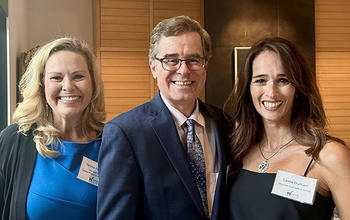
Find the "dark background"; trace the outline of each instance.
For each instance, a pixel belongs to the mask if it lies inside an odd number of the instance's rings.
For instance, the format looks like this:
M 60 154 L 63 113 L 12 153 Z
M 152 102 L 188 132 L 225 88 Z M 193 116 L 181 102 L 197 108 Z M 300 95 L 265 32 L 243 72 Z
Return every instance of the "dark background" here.
M 213 44 L 213 55 L 208 66 L 206 88 L 206 102 L 221 108 L 229 94 L 232 88 L 233 82 L 233 53 L 234 47 L 241 46 L 250 46 L 257 41 L 265 37 L 282 37 L 287 39 L 296 44 L 299 49 L 307 60 L 311 68 L 315 73 L 315 37 L 314 14 L 314 0 L 294 0 L 292 1 L 282 0 L 204 0 L 205 17 L 205 27 L 211 36 Z
M 6 24 L 6 10 L 3 9 L 1 4 L 0 6 L 0 131 L 7 126 L 7 39 L 6 34 L 7 36 L 6 29 L 7 31 Z

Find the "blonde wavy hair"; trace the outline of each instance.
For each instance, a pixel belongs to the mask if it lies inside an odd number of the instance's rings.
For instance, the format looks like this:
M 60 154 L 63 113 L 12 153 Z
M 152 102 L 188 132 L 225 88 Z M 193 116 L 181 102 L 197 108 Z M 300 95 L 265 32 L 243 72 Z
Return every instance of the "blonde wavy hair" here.
M 50 56 L 56 52 L 65 50 L 75 52 L 81 54 L 85 58 L 92 81 L 93 92 L 90 103 L 83 112 L 82 125 L 84 135 L 92 139 L 98 139 L 102 132 L 106 113 L 105 112 L 103 85 L 96 59 L 85 42 L 77 39 L 64 37 L 57 39 L 43 46 L 36 52 L 28 66 L 19 84 L 19 90 L 22 95 L 23 101 L 19 103 L 13 115 L 13 120 L 19 125 L 19 131 L 25 135 L 29 132 L 32 132 L 37 151 L 44 157 L 55 157 L 60 153 L 55 149 L 50 148 L 49 145 L 55 140 L 59 141 L 60 135 L 60 131 L 53 126 L 52 114 L 52 110 L 47 103 L 44 92 L 44 87 L 45 65 Z M 96 137 L 92 137 L 88 134 L 92 131 L 96 132 Z

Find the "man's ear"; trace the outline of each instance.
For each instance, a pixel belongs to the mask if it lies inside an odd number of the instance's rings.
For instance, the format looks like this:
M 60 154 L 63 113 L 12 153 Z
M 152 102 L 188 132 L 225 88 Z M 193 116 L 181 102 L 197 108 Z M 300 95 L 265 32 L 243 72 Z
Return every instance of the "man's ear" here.
M 157 77 L 156 66 L 152 60 L 149 60 L 149 63 L 150 69 L 152 73 L 153 78 L 156 79 Z

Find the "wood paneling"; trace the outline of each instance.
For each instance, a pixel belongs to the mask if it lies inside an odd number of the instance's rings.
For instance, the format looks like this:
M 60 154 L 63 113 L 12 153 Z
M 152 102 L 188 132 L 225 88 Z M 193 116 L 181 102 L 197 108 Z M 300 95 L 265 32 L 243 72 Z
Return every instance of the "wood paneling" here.
M 329 123 L 328 127 L 330 134 L 341 138 L 346 141 L 349 146 L 350 142 L 350 57 L 350 1 L 346 0 L 315 0 L 315 7 L 316 57 L 316 72 L 319 86 Z
M 154 8 L 153 14 L 154 24 L 155 24 L 164 19 L 167 18 L 179 15 L 186 15 L 200 22 L 201 20 L 201 1 L 199 0 L 182 0 L 176 1 L 176 3 L 173 2 L 175 1 L 167 0 L 156 0 L 154 1 L 153 2 L 153 10 Z
M 330 1 L 326 0 L 315 0 L 315 11 L 316 38 L 316 46 L 318 51 L 337 51 L 341 52 L 346 51 L 350 51 L 350 1 L 346 0 L 334 0 Z
M 95 0 L 96 14 L 95 21 L 96 37 L 96 55 L 100 59 L 102 76 L 105 85 L 107 120 L 111 119 L 117 115 L 151 99 L 156 92 L 157 88 L 148 67 L 148 47 L 150 31 L 156 23 L 165 18 L 182 14 L 187 15 L 203 23 L 203 0 L 180 0 L 175 3 L 170 0 L 135 0 L 131 1 L 123 0 Z M 315 0 L 316 68 L 317 77 L 329 122 L 329 130 L 331 134 L 339 137 L 350 143 L 350 97 L 350 0 Z
M 102 77 L 104 84 L 106 105 L 107 117 L 112 117 L 106 119 L 109 120 L 114 116 L 126 111 L 144 102 L 154 95 L 154 90 L 151 82 L 147 57 L 147 52 L 141 51 L 129 51 L 101 51 L 101 67 Z M 126 103 L 126 99 L 130 99 Z
M 170 0 L 94 0 L 96 9 L 95 18 L 95 22 L 96 54 L 100 62 L 102 78 L 104 83 L 106 108 L 107 116 L 106 120 L 108 121 L 121 113 L 126 111 L 151 99 L 158 90 L 155 81 L 151 75 L 148 63 L 148 53 L 150 33 L 156 23 L 165 18 L 180 15 L 187 15 L 199 21 L 203 21 L 202 14 L 203 7 L 202 0 L 180 0 L 175 2 Z

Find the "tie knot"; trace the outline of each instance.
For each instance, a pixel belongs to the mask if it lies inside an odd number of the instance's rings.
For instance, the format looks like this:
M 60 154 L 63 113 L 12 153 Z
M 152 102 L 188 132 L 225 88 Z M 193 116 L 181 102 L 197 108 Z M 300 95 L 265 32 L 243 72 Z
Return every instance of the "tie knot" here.
M 192 119 L 188 119 L 186 120 L 187 128 L 187 140 L 188 142 L 192 142 L 194 138 L 194 134 L 193 121 Z
M 187 119 L 186 121 L 187 127 L 193 127 L 193 119 Z
M 188 119 L 186 120 L 187 128 L 188 132 L 191 133 L 194 131 L 194 120 L 192 119 Z

